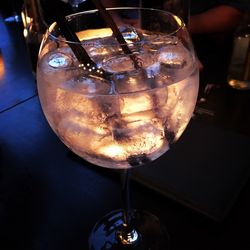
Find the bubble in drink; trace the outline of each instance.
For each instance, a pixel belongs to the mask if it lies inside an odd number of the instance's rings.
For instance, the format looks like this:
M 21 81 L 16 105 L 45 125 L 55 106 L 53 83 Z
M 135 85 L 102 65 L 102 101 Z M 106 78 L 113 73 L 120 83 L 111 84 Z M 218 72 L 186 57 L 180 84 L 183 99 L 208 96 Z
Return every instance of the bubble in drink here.
M 100 43 L 105 50 L 105 54 L 101 47 L 89 46 L 88 50 L 93 60 L 111 74 L 110 80 L 104 79 L 88 74 L 78 67 L 78 63 L 74 56 L 70 54 L 70 60 L 58 57 L 58 52 L 68 54 L 69 47 L 60 48 L 48 53 L 44 53 L 37 71 L 38 87 L 40 99 L 46 116 L 51 126 L 65 144 L 75 153 L 92 163 L 109 168 L 128 168 L 136 166 L 157 158 L 169 149 L 171 143 L 178 139 L 188 123 L 192 113 L 197 95 L 198 75 L 197 68 L 192 57 L 180 42 L 174 38 L 147 33 L 126 27 L 122 31 L 126 33 L 126 39 L 136 40 L 140 42 L 131 44 L 133 51 L 133 55 L 126 55 L 115 45 L 110 47 L 110 41 L 114 38 L 108 34 L 102 41 L 95 37 L 88 40 L 88 44 Z M 135 62 L 141 66 L 136 68 Z M 87 46 L 85 41 L 82 46 Z

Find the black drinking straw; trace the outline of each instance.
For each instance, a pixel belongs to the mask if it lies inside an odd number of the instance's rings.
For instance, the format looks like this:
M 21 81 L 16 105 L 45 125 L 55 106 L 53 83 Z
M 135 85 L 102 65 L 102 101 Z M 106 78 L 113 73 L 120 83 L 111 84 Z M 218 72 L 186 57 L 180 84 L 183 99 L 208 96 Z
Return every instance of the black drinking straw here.
M 89 56 L 81 44 L 81 42 L 75 33 L 76 32 L 73 32 L 69 25 L 69 24 L 65 17 L 61 15 L 57 15 L 56 18 L 57 25 L 60 27 L 60 30 L 63 35 L 67 41 L 69 41 L 68 45 L 70 46 L 74 53 L 80 64 L 90 64 L 94 66 L 95 64 Z
M 86 51 L 81 44 L 81 42 L 77 36 L 72 30 L 68 22 L 60 10 L 59 4 L 56 4 L 57 0 L 50 1 L 50 5 L 47 0 L 41 0 L 43 4 L 43 8 L 46 13 L 50 16 L 54 16 L 61 33 L 69 43 L 68 43 L 79 62 L 80 65 L 87 68 L 92 70 L 92 74 L 104 77 L 109 77 L 109 73 L 104 71 L 103 69 L 97 67 L 96 63 L 91 59 Z M 111 29 L 112 30 L 124 53 L 129 55 L 134 64 L 135 68 L 140 68 L 140 66 L 135 55 L 133 55 L 120 31 L 109 13 L 102 4 L 99 0 L 92 0 L 96 7 L 99 11 L 104 20 Z
M 84 48 L 81 44 L 81 42 L 74 31 L 73 31 L 64 15 L 62 15 L 60 10 L 59 5 L 56 4 L 55 0 L 51 1 L 49 6 L 47 1 L 43 1 L 43 8 L 46 13 L 54 17 L 57 24 L 60 29 L 61 34 L 62 34 L 68 43 L 74 54 L 78 60 L 79 62 L 79 66 L 80 66 L 84 68 L 85 66 L 86 70 L 90 70 L 93 75 L 104 77 L 108 77 L 109 73 L 104 71 L 102 68 L 98 68 L 96 64 L 90 57 Z
M 118 28 L 110 14 L 103 5 L 100 0 L 92 0 L 92 1 L 100 13 L 104 20 L 111 29 L 112 30 L 124 53 L 129 55 L 130 57 L 133 61 L 135 68 L 140 68 L 140 66 L 135 55 L 132 53 L 127 44 L 122 34 Z

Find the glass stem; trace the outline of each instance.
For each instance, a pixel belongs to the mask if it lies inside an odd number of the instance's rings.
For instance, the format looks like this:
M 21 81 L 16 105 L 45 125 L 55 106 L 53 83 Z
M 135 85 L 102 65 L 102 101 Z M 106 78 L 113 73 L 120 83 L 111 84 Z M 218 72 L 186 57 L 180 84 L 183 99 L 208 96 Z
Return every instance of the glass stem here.
M 128 227 L 132 226 L 131 225 L 131 216 L 132 218 L 131 209 L 131 195 L 130 188 L 131 170 L 126 168 L 122 174 L 122 182 L 121 180 L 122 186 L 122 200 L 124 212 L 124 224 Z
M 121 182 L 122 184 L 122 193 L 123 213 L 123 221 L 124 221 L 123 225 L 121 229 L 118 233 L 117 236 L 120 242 L 124 245 L 136 245 L 139 241 L 139 235 L 135 228 L 134 229 L 133 218 L 133 211 L 131 207 L 131 195 L 130 188 L 131 170 L 126 168 L 122 174 Z

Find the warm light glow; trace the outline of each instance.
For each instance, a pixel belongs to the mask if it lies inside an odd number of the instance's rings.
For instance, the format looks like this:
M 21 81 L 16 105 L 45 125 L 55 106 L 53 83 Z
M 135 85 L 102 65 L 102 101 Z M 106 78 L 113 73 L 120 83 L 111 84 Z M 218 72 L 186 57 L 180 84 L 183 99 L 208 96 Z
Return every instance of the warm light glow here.
M 109 144 L 109 145 L 102 147 L 99 148 L 98 153 L 105 156 L 106 157 L 118 160 L 126 160 L 126 157 L 125 152 L 123 146 L 122 146 L 115 144 Z
M 109 28 L 103 28 L 101 29 L 92 29 L 81 31 L 76 33 L 80 40 L 88 40 L 98 38 L 102 38 L 112 36 L 112 30 Z
M 25 28 L 24 27 L 23 34 L 26 39 L 28 36 L 28 30 Z
M 33 18 L 31 18 L 26 14 L 23 12 L 21 12 L 21 16 L 23 24 L 25 28 L 28 28 L 33 21 Z
M 174 15 L 174 18 L 178 25 L 181 26 L 182 25 L 182 21 L 179 17 Z
M 67 109 L 68 116 L 60 125 L 61 129 L 65 132 L 65 136 L 66 140 L 69 144 L 73 143 L 76 148 L 84 148 L 91 154 L 95 154 L 118 161 L 126 161 L 129 156 L 144 154 L 150 155 L 164 148 L 165 141 L 164 136 L 164 129 L 160 119 L 156 118 L 154 112 L 152 112 L 152 96 L 149 94 L 142 94 L 127 96 L 122 100 L 121 110 L 123 114 L 119 129 L 112 126 L 112 121 L 107 122 L 106 117 L 99 105 L 96 99 L 84 98 L 84 105 L 82 97 L 76 94 L 71 94 L 70 98 L 67 98 L 65 90 L 61 89 L 57 89 L 56 103 L 63 105 L 57 106 L 57 110 L 62 110 L 62 113 L 65 113 L 64 109 Z M 121 138 L 117 140 L 115 137 L 115 133 L 120 134 Z M 92 116 L 92 120 L 86 120 L 86 117 Z M 92 110 L 93 115 L 90 114 Z
M 21 16 L 24 28 L 23 33 L 24 37 L 27 38 L 28 36 L 29 30 L 31 27 L 32 21 L 33 23 L 33 18 L 30 18 L 26 13 L 22 12 L 21 11 Z
M 94 39 L 99 39 L 107 37 L 112 36 L 112 30 L 109 28 L 103 28 L 101 29 L 93 29 L 81 31 L 76 33 L 79 39 L 79 40 L 83 41 L 84 39 L 85 43 L 89 40 Z M 106 55 L 111 52 L 110 51 L 109 49 L 103 47 L 97 48 L 99 47 L 94 45 L 96 44 L 86 44 L 87 48 L 88 46 L 91 52 L 89 52 L 93 55 L 97 54 L 98 55 Z
M 163 147 L 164 142 L 163 135 L 159 129 L 156 134 L 152 131 L 148 131 L 144 133 L 140 133 L 140 131 L 135 135 L 132 136 L 126 140 L 118 142 L 115 142 L 109 138 L 103 144 L 100 142 L 93 142 L 92 145 L 93 150 L 99 154 L 108 158 L 111 158 L 117 161 L 126 161 L 129 156 L 131 155 L 150 154 L 155 152 Z
M 247 81 L 243 81 L 234 79 L 230 79 L 228 82 L 229 85 L 234 88 L 239 89 L 248 89 L 249 87 L 249 83 Z
M 5 67 L 2 55 L 0 53 L 0 80 L 3 79 L 3 78 L 5 74 Z
M 110 51 L 107 49 L 102 47 L 98 52 L 101 52 L 99 54 L 103 56 L 108 54 Z
M 21 15 L 22 21 L 25 28 L 27 25 L 27 24 L 24 12 L 22 10 Z
M 129 77 L 128 81 L 130 85 L 135 86 L 139 85 L 138 84 L 138 79 L 134 77 Z

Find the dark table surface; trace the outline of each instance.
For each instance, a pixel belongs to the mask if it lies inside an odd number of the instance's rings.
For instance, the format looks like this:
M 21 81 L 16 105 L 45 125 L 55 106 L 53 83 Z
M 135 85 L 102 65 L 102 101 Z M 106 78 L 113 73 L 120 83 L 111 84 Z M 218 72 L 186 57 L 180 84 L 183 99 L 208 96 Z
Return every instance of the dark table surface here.
M 91 165 L 73 154 L 63 145 L 49 127 L 42 113 L 36 91 L 35 79 L 31 71 L 20 23 L 7 24 L 0 20 L 0 47 L 1 51 L 0 76 L 0 237 L 0 249 L 65 250 L 87 249 L 89 232 L 97 220 L 111 210 L 120 208 L 120 194 L 119 173 Z M 166 175 L 164 192 L 155 187 L 157 180 L 149 185 L 145 182 L 148 176 L 136 172 L 137 180 L 133 182 L 133 207 L 147 210 L 157 215 L 166 227 L 171 237 L 171 249 L 250 249 L 250 243 L 250 185 L 249 181 L 250 157 L 248 153 L 250 148 L 249 130 L 250 126 L 250 93 L 246 91 L 242 92 L 223 87 L 213 89 L 204 102 L 197 105 L 195 115 L 183 136 L 169 152 L 144 170 L 149 171 Z M 204 211 L 210 204 L 204 204 L 212 199 L 215 209 L 220 202 L 226 203 L 226 212 L 217 221 Z M 205 208 L 194 205 L 196 199 L 200 199 Z M 203 175 L 202 166 L 206 166 L 204 173 L 209 173 L 209 177 Z M 222 194 L 233 195 L 227 201 Z M 216 195 L 216 185 L 222 183 Z M 214 169 L 208 171 L 209 165 Z M 184 202 L 191 199 L 193 203 Z M 211 198 L 215 194 L 216 200 Z M 196 171 L 197 166 L 202 167 Z M 169 166 L 162 170 L 165 165 Z

